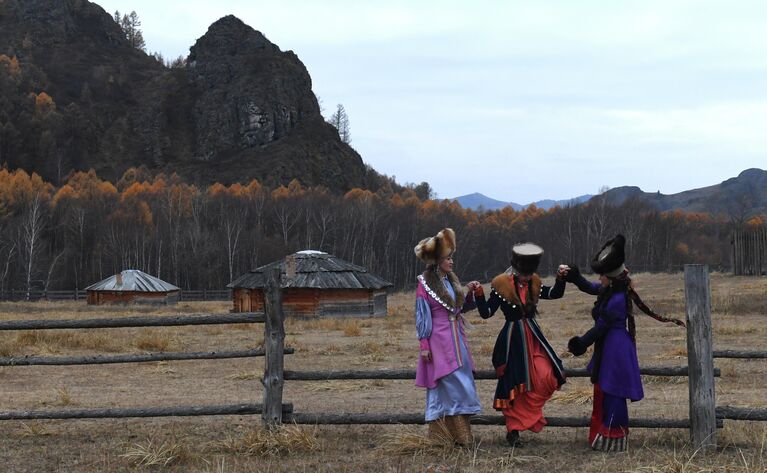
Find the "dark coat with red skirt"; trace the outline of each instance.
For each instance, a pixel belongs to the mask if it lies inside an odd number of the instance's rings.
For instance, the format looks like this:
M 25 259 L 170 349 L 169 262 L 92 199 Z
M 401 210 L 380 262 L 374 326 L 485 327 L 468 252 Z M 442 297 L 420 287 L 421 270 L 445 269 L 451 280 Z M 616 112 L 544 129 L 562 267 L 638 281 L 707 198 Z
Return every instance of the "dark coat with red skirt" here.
M 566 380 L 562 362 L 543 334 L 535 319 L 537 314 L 537 303 L 539 299 L 555 299 L 563 297 L 566 282 L 558 279 L 553 287 L 542 285 L 539 275 L 534 274 L 527 286 L 528 290 L 526 297 L 527 304 L 522 305 L 514 277 L 504 272 L 493 279 L 489 298 L 485 298 L 484 294 L 475 295 L 477 307 L 481 317 L 485 319 L 493 316 L 500 307 L 506 321 L 496 340 L 492 360 L 498 379 L 494 404 L 494 408 L 498 410 L 510 407 L 514 397 L 530 388 L 530 378 L 528 366 L 529 354 L 525 335 L 525 331 L 530 331 L 543 348 L 552 365 L 554 374 L 560 387 Z

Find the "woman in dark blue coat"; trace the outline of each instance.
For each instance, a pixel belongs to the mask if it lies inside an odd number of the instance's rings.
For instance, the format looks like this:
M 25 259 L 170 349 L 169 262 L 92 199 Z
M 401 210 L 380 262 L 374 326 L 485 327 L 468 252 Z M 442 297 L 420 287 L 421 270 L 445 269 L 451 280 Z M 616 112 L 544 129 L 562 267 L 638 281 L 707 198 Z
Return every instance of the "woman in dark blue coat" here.
M 507 431 L 507 442 L 513 446 L 522 446 L 519 436 L 520 431 L 528 430 L 539 433 L 547 423 L 543 413 L 544 405 L 565 381 L 565 373 L 561 361 L 547 340 L 537 322 L 537 305 L 540 299 L 552 299 L 561 298 L 565 292 L 564 266 L 560 268 L 554 286 L 545 286 L 536 272 L 544 250 L 531 242 L 512 246 L 512 274 L 505 272 L 492 279 L 490 297 L 486 300 L 481 285 L 475 291 L 475 301 L 481 318 L 490 318 L 500 309 L 506 321 L 496 340 L 492 360 L 498 380 L 493 406 L 504 414 Z
M 634 303 L 644 312 L 660 321 L 671 322 L 684 326 L 682 321 L 658 316 L 645 305 L 634 290 L 632 282 L 624 265 L 625 255 L 624 251 L 625 239 L 621 234 L 606 243 L 591 262 L 591 267 L 600 277 L 600 282 L 589 282 L 580 273 L 577 267 L 572 265 L 566 276 L 567 281 L 573 282 L 581 291 L 598 296 L 591 313 L 595 325 L 582 336 L 569 339 L 568 350 L 577 356 L 584 354 L 589 346 L 595 345 L 594 353 L 588 367 L 594 387 L 593 408 L 589 438 L 592 449 L 606 451 L 623 451 L 627 449 L 628 421 L 627 400 L 640 401 L 644 395 L 640 376 L 635 339 L 635 325 L 632 309 Z

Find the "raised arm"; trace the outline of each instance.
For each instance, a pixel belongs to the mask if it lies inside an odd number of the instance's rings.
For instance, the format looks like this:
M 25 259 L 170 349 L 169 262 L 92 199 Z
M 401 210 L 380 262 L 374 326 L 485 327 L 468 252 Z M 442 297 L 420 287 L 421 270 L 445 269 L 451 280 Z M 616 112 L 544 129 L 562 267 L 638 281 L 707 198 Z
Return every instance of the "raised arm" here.
M 541 290 L 540 299 L 556 299 L 560 298 L 564 295 L 566 284 L 566 282 L 562 279 L 557 278 L 554 286 L 542 286 Z
M 481 317 L 485 319 L 492 317 L 500 306 L 501 299 L 495 291 L 492 291 L 489 300 L 486 300 L 483 289 L 480 285 L 474 292 L 474 297 L 477 309 Z
M 599 282 L 592 283 L 585 279 L 580 272 L 577 266 L 571 265 L 564 279 L 568 282 L 574 283 L 581 291 L 593 295 L 598 295 L 601 285 Z
M 463 305 L 461 309 L 461 313 L 465 313 L 475 309 L 477 307 L 476 300 L 474 296 L 474 292 L 470 289 L 465 296 Z

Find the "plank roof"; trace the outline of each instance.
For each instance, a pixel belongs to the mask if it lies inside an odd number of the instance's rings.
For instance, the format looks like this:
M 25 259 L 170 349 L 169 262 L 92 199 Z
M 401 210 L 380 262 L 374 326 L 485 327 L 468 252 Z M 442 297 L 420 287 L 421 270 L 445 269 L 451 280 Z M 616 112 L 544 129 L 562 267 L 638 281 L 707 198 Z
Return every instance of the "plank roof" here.
M 138 270 L 129 269 L 121 271 L 121 283 L 118 283 L 117 275 L 113 275 L 103 280 L 84 288 L 89 291 L 107 291 L 130 292 L 148 292 L 153 293 L 178 291 L 181 289 L 156 277 L 155 277 Z
M 244 288 L 248 289 L 261 288 L 265 286 L 267 273 L 273 268 L 278 267 L 282 276 L 283 288 L 351 289 L 380 289 L 392 286 L 391 283 L 371 273 L 365 268 L 348 262 L 330 254 L 313 250 L 307 250 L 298 252 L 283 259 L 260 267 L 243 274 L 226 287 L 231 288 Z M 292 277 L 286 277 L 286 260 L 294 268 Z

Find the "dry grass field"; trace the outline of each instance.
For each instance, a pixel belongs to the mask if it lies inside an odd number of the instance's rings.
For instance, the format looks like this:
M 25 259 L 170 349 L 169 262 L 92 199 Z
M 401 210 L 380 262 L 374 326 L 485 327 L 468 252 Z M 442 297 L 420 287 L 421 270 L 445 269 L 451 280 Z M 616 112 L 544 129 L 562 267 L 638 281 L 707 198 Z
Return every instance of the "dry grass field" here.
M 512 471 L 553 472 L 767 472 L 767 423 L 726 421 L 718 436 L 719 447 L 715 453 L 703 454 L 689 449 L 687 430 L 632 429 L 629 453 L 605 455 L 588 450 L 585 428 L 548 428 L 539 434 L 522 433 L 529 444 L 513 451 L 505 445 L 503 426 L 474 427 L 478 443 L 471 451 L 427 443 L 424 426 L 289 426 L 276 432 L 261 431 L 259 416 L 102 420 L 0 421 L 0 472 L 88 472 L 163 471 L 177 472 L 360 471 L 499 472 Z M 225 404 L 261 402 L 263 359 L 238 359 L 61 367 L 25 366 L 0 368 L 0 411 L 15 410 Z M 295 354 L 286 356 L 285 368 L 295 370 L 414 368 L 418 345 L 413 331 L 413 292 L 392 295 L 387 318 L 346 320 L 287 320 L 286 345 L 296 348 Z M 262 324 L 136 329 L 23 331 L 0 333 L 0 356 L 53 355 L 241 349 L 261 346 L 263 335 Z M 424 394 L 409 381 L 368 381 L 287 382 L 283 401 L 293 403 L 296 412 L 423 412 Z M 711 279 L 715 349 L 767 349 L 767 278 L 748 278 L 714 274 Z M 0 320 L 110 317 L 124 315 L 227 312 L 230 303 L 184 303 L 172 308 L 88 307 L 82 303 L 0 303 Z M 566 339 L 590 327 L 589 309 L 594 299 L 570 287 L 562 300 L 541 302 L 540 324 L 554 346 L 561 349 L 567 367 L 584 367 L 588 357 L 573 358 L 565 356 Z M 717 405 L 767 407 L 767 360 L 716 360 L 723 373 L 716 386 Z M 637 314 L 639 358 L 642 366 L 676 366 L 686 364 L 685 330 Z M 629 406 L 631 416 L 677 418 L 687 417 L 687 378 L 644 377 L 646 399 Z M 684 318 L 683 275 L 635 275 L 639 294 L 658 312 Z M 572 378 L 545 408 L 548 416 L 587 416 L 590 412 L 590 385 L 587 378 Z M 483 322 L 476 314 L 468 314 L 474 326 L 468 335 L 478 369 L 489 369 L 493 341 L 504 320 L 498 316 Z M 494 381 L 477 381 L 486 414 L 490 414 Z

